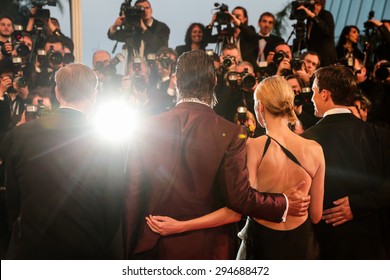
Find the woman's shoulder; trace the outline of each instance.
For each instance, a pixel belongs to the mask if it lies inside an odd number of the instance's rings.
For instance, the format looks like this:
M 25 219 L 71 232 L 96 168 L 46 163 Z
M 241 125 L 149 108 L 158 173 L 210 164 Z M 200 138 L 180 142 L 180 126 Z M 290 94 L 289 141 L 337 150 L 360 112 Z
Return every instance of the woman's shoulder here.
M 252 146 L 257 146 L 265 143 L 268 137 L 265 135 L 260 136 L 255 138 L 248 138 L 247 142 L 247 146 L 254 147 Z

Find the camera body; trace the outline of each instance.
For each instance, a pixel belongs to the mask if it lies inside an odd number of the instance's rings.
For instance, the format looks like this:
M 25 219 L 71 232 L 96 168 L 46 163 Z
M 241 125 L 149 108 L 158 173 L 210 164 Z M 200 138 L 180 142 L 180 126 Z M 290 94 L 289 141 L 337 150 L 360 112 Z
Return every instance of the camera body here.
M 103 62 L 97 62 L 94 68 L 94 70 L 99 72 L 105 75 L 109 75 L 107 76 L 114 75 L 116 72 L 116 66 L 125 59 L 124 55 L 120 53 L 119 53 L 113 57 L 106 66 Z M 64 55 L 64 59 L 65 61 L 65 57 Z
M 135 28 L 139 26 L 141 20 L 145 13 L 144 7 L 140 6 L 133 6 L 131 5 L 131 1 L 127 0 L 121 5 L 120 12 L 120 16 L 125 16 L 125 20 L 124 29 L 129 31 L 133 31 Z
M 23 36 L 22 34 L 23 30 L 23 26 L 21 25 L 14 25 L 14 33 L 15 41 L 13 44 L 13 48 L 16 52 L 18 57 L 27 57 L 30 53 L 30 49 L 26 46 L 24 42 L 21 41 L 21 40 Z
M 52 65 L 54 67 L 58 66 L 63 63 L 64 59 L 63 55 L 58 51 L 56 51 L 52 48 L 54 47 L 52 45 L 47 53 L 44 49 L 38 49 L 37 51 L 37 55 L 38 61 L 42 67 L 48 67 Z
M 235 65 L 235 58 L 233 56 L 229 56 L 229 55 L 225 57 L 222 62 L 222 66 L 226 69 L 229 69 L 234 63 Z
M 256 78 L 252 75 L 249 73 L 247 68 L 245 68 L 244 72 L 236 72 L 232 71 L 227 73 L 227 78 L 226 76 L 228 86 L 234 89 L 239 89 L 250 90 L 255 86 L 256 82 Z
M 373 29 L 377 26 L 373 23 L 369 21 L 365 21 L 367 22 L 364 22 L 364 27 L 366 30 Z M 375 11 L 372 10 L 369 12 L 368 19 L 369 20 L 373 19 L 375 15 Z
M 12 60 L 14 70 L 13 83 L 17 83 L 16 84 L 18 88 L 23 88 L 27 87 L 27 82 L 21 73 L 22 73 L 22 58 L 18 57 L 13 57 Z M 17 91 L 13 86 L 13 84 L 6 90 L 10 93 L 16 93 Z
M 278 65 L 282 62 L 284 58 L 288 58 L 288 57 L 287 53 L 281 50 L 279 51 L 278 52 L 274 54 L 273 58 L 273 62 L 277 65 Z
M 299 93 L 295 94 L 294 101 L 294 106 L 300 106 L 305 104 L 311 102 L 312 95 L 312 91 L 310 87 L 304 87 L 306 88 L 302 88 L 302 92 L 297 92 Z
M 39 28 L 43 28 L 50 17 L 50 10 L 46 9 L 43 9 L 43 6 L 46 5 L 52 6 L 56 6 L 56 1 L 45 1 L 35 0 L 37 1 L 32 1 L 32 5 L 36 7 L 37 7 L 37 9 L 35 15 L 34 14 L 35 19 L 34 24 Z
M 174 66 L 175 62 L 175 61 L 170 58 L 167 54 L 162 54 L 158 59 L 159 62 L 161 66 L 165 69 L 170 69 L 168 68 Z
M 390 78 L 390 62 L 382 62 L 379 67 L 375 71 L 375 75 L 376 79 L 383 82 Z
M 43 99 L 38 99 L 38 105 L 29 104 L 25 104 L 25 113 L 26 121 L 30 121 L 47 115 L 51 112 L 50 109 L 43 105 Z
M 219 4 L 220 3 L 215 3 L 214 5 L 218 11 L 216 14 L 216 22 L 220 25 L 226 25 L 230 24 L 231 20 L 230 14 L 226 13 L 229 10 L 228 5 L 227 5 L 223 3 Z
M 141 57 L 134 57 L 133 59 L 132 66 L 134 74 L 131 77 L 132 84 L 134 89 L 141 92 L 145 90 L 147 87 L 147 83 L 144 77 L 141 73 L 143 60 Z
M 290 62 L 291 68 L 296 71 L 300 70 L 302 69 L 303 61 L 298 57 L 293 57 L 293 58 Z
M 303 5 L 305 7 L 309 9 L 312 9 L 314 6 L 314 1 L 304 0 L 299 0 L 297 1 L 292 1 L 291 3 L 291 7 L 290 20 L 298 20 L 302 21 L 306 19 L 307 17 L 307 15 L 305 11 L 303 10 L 297 10 L 297 8 Z

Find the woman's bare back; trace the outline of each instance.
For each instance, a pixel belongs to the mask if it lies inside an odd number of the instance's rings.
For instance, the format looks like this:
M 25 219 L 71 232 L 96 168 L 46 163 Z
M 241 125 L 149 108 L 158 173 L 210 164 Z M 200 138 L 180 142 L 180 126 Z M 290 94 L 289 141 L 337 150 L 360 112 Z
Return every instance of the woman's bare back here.
M 306 195 L 310 193 L 313 178 L 316 174 L 318 169 L 321 156 L 323 157 L 320 145 L 314 141 L 305 139 L 293 133 L 284 136 L 279 135 L 278 139 L 267 136 L 263 136 L 252 140 L 247 144 L 248 154 L 248 167 L 251 184 L 254 188 L 261 192 L 283 193 L 288 189 L 300 182 L 305 180 L 305 184 L 301 190 L 302 194 Z M 275 223 L 263 220 L 255 220 L 262 224 L 270 228 L 278 230 L 290 230 L 297 227 L 306 221 L 307 216 L 297 217 L 288 215 L 286 223 Z

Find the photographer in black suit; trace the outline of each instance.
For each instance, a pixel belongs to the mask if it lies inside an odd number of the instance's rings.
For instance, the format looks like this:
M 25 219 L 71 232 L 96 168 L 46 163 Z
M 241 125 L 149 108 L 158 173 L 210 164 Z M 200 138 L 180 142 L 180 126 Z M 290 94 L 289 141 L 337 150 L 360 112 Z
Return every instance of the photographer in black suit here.
M 152 17 L 152 10 L 150 2 L 146 0 L 137 0 L 133 8 L 127 4 L 122 4 L 122 10 L 124 10 L 120 16 L 116 19 L 114 24 L 108 29 L 108 38 L 112 40 L 116 40 L 121 42 L 125 42 L 125 45 L 129 53 L 129 57 L 133 56 L 138 57 L 144 57 L 151 53 L 156 53 L 161 47 L 168 47 L 168 43 L 170 31 L 169 27 L 164 23 L 157 20 Z M 126 17 L 126 11 L 130 11 L 128 17 Z
M 328 11 L 324 9 L 327 0 L 315 0 L 313 11 L 303 5 L 298 7 L 297 10 L 303 10 L 307 15 L 307 22 L 306 26 L 307 30 L 306 35 L 306 46 L 308 51 L 313 51 L 319 54 L 322 66 L 330 65 L 336 63 L 337 59 L 337 54 L 334 41 L 334 33 L 335 25 L 334 20 L 332 14 Z

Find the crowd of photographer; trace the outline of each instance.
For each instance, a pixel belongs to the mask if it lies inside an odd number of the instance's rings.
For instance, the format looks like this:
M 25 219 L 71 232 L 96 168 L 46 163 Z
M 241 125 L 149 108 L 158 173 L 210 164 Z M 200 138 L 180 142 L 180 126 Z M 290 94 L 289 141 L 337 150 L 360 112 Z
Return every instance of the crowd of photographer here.
M 388 126 L 390 121 L 385 109 L 389 102 L 386 95 L 389 66 L 384 61 L 375 66 L 388 53 L 381 50 L 389 48 L 388 38 L 389 30 L 387 21 L 382 22 L 371 18 L 366 24 L 365 48 L 359 49 L 359 29 L 355 26 L 346 26 L 341 34 L 336 48 L 334 37 L 334 22 L 332 14 L 324 9 L 326 1 L 293 1 L 290 19 L 297 21 L 294 27 L 295 38 L 292 43 L 272 34 L 275 23 L 275 16 L 267 11 L 260 15 L 258 22 L 259 32 L 249 24 L 247 10 L 240 5 L 229 11 L 228 5 L 215 3 L 215 11 L 208 26 L 198 22 L 189 26 L 184 38 L 185 44 L 176 47 L 175 51 L 167 49 L 170 30 L 166 25 L 152 17 L 152 8 L 150 2 L 145 0 L 139 0 L 132 6 L 130 0 L 122 4 L 120 15 L 108 32 L 108 37 L 123 43 L 127 54 L 128 68 L 121 84 L 117 83 L 118 90 L 129 97 L 138 105 L 144 105 L 145 112 L 154 114 L 170 108 L 175 104 L 175 78 L 173 72 L 175 60 L 184 52 L 192 50 L 204 50 L 213 57 L 218 74 L 218 84 L 215 94 L 218 102 L 214 109 L 220 115 L 231 121 L 241 123 L 237 119 L 238 111 L 244 108 L 248 114 L 253 113 L 253 92 L 258 83 L 266 77 L 277 75 L 294 78 L 299 87 L 296 91 L 296 112 L 300 120 L 296 132 L 302 132 L 316 123 L 319 119 L 314 116 L 314 109 L 311 99 L 311 89 L 314 71 L 320 67 L 332 64 L 342 64 L 350 67 L 357 77 L 364 71 L 367 81 L 361 85 L 362 92 L 357 94 L 357 100 L 363 94 L 371 103 L 368 120 Z M 255 133 L 250 134 L 255 136 L 263 133 L 258 125 Z M 216 44 L 214 51 L 206 48 L 210 44 Z M 173 54 L 165 59 L 164 49 Z M 357 66 L 360 60 L 364 66 L 364 70 Z M 380 72 L 379 79 L 376 74 L 376 68 Z
M 314 71 L 321 66 L 338 63 L 343 64 L 351 68 L 361 80 L 366 76 L 361 84 L 362 92 L 371 104 L 367 120 L 389 125 L 389 118 L 384 109 L 389 99 L 385 93 L 388 88 L 386 81 L 389 75 L 388 59 L 390 35 L 388 21 L 379 21 L 371 18 L 365 24 L 365 40 L 363 48 L 359 48 L 359 29 L 355 26 L 346 26 L 340 35 L 339 41 L 336 46 L 334 39 L 334 22 L 332 14 L 324 9 L 326 1 L 293 1 L 290 18 L 296 21 L 293 32 L 296 36 L 292 43 L 272 34 L 275 23 L 275 16 L 268 12 L 261 13 L 258 22 L 259 32 L 250 24 L 245 7 L 238 6 L 230 11 L 228 5 L 215 3 L 215 11 L 208 26 L 198 22 L 188 27 L 184 40 L 185 44 L 178 46 L 174 49 L 168 47 L 170 29 L 166 24 L 152 17 L 153 11 L 150 1 L 138 0 L 133 5 L 127 0 L 120 6 L 120 14 L 108 31 L 108 39 L 123 43 L 123 51 L 111 59 L 111 54 L 103 50 L 96 51 L 93 58 L 93 66 L 99 77 L 99 100 L 105 100 L 107 96 L 121 98 L 140 107 L 147 115 L 156 114 L 175 105 L 175 83 L 174 70 L 177 57 L 185 51 L 196 50 L 204 50 L 213 57 L 218 74 L 218 86 L 216 91 L 217 103 L 214 111 L 231 121 L 236 121 L 238 108 L 244 107 L 248 113 L 253 113 L 253 91 L 257 84 L 265 77 L 276 75 L 287 77 L 295 76 L 300 86 L 296 91 L 296 112 L 301 122 L 298 126 L 304 130 L 315 124 L 318 119 L 313 115 L 314 109 L 311 100 L 311 89 Z M 36 1 L 30 11 L 27 27 L 15 24 L 10 17 L 4 16 L 0 19 L 1 65 L 12 64 L 13 67 L 3 66 L 8 72 L 1 85 L 4 89 L 12 81 L 14 93 L 7 94 L 7 90 L 2 91 L 13 100 L 16 95 L 21 109 L 10 114 L 16 119 L 1 127 L 12 127 L 20 121 L 28 92 L 38 87 L 46 87 L 53 88 L 54 73 L 65 64 L 74 61 L 72 40 L 62 33 L 58 21 L 50 16 L 49 9 L 43 9 L 43 5 L 52 5 L 51 1 Z M 119 62 L 124 62 L 125 68 L 122 75 L 117 74 L 116 67 Z M 52 93 L 51 103 L 55 109 L 57 101 Z M 216 44 L 212 51 L 206 47 L 210 44 Z M 259 127 L 254 135 L 262 134 Z M 33 109 L 40 108 L 35 103 Z M 375 66 L 378 61 L 382 62 Z
M 40 108 L 44 107 L 43 103 L 38 103 L 38 100 L 31 98 L 30 93 L 36 89 L 46 91 L 47 88 L 54 92 L 54 73 L 64 65 L 74 61 L 73 50 L 74 46 L 72 40 L 61 32 L 60 25 L 57 19 L 50 17 L 50 10 L 42 8 L 45 5 L 54 5 L 54 1 L 33 1 L 33 6 L 30 10 L 28 22 L 25 27 L 13 21 L 11 17 L 3 14 L 0 18 L 0 69 L 1 81 L 0 88 L 1 102 L 1 114 L 5 117 L 1 119 L 1 135 L 14 126 L 22 123 L 31 118 L 31 116 L 40 114 Z M 54 106 L 58 104 L 53 93 L 50 97 L 50 101 Z M 28 103 L 33 100 L 33 104 Z M 30 115 L 26 118 L 25 114 Z

